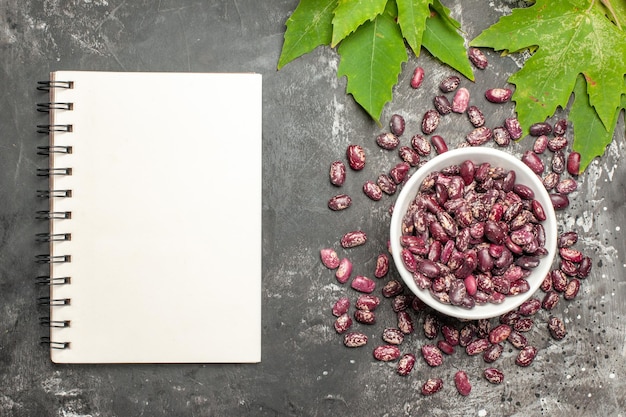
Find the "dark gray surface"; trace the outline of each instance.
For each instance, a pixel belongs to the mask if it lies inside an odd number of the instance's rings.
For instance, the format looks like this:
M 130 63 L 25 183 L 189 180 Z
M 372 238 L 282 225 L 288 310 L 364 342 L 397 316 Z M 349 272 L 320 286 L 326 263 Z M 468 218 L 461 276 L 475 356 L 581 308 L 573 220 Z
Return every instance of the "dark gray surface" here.
M 624 222 L 624 133 L 623 118 L 616 139 L 602 159 L 595 161 L 582 177 L 571 208 L 558 214 L 559 230 L 576 230 L 582 237 L 577 247 L 594 258 L 594 268 L 575 301 L 560 304 L 556 313 L 565 319 L 570 333 L 562 342 L 553 342 L 542 323 L 528 336 L 541 350 L 532 367 L 523 370 L 513 363 L 515 352 L 507 348 L 498 365 L 506 374 L 505 383 L 494 387 L 479 377 L 485 366 L 481 358 L 458 353 L 434 370 L 420 360 L 410 377 L 397 377 L 394 365 L 374 361 L 371 354 L 383 327 L 394 324 L 388 300 L 379 311 L 378 324 L 366 330 L 372 339 L 366 348 L 347 350 L 333 329 L 330 306 L 340 295 L 356 296 L 348 287 L 339 285 L 318 260 L 320 247 L 335 246 L 342 233 L 359 227 L 368 231 L 369 243 L 348 253 L 355 263 L 355 272 L 371 274 L 375 256 L 386 248 L 389 197 L 374 205 L 360 191 L 361 182 L 389 169 L 397 160 L 396 153 L 380 151 L 373 139 L 381 131 L 345 93 L 345 79 L 336 79 L 337 54 L 323 47 L 276 72 L 285 22 L 298 1 L 119 1 L 115 0 L 39 1 L 0 0 L 0 86 L 0 166 L 5 174 L 0 178 L 0 246 L 0 416 L 279 416 L 359 415 L 366 416 L 626 415 L 625 315 L 624 240 L 620 227 Z M 34 105 L 43 98 L 34 85 L 56 69 L 151 71 L 255 71 L 264 76 L 263 323 L 263 360 L 259 365 L 144 365 L 54 366 L 38 343 L 45 330 L 38 325 L 38 317 L 46 313 L 34 304 L 40 294 L 32 279 L 43 271 L 34 263 L 34 255 L 42 251 L 33 238 L 46 227 L 34 219 L 34 212 L 47 206 L 34 195 L 46 183 L 35 175 L 47 162 L 34 151 L 45 138 L 35 133 L 35 124 L 43 122 Z M 382 121 L 397 111 L 408 120 L 404 143 L 418 130 L 421 116 L 428 107 L 440 79 L 453 72 L 437 63 L 425 51 L 419 59 L 412 57 L 404 67 L 392 103 L 385 108 Z M 354 196 L 354 206 L 344 213 L 330 213 L 325 203 L 336 191 L 327 180 L 328 164 L 342 157 L 348 143 L 361 143 L 368 153 L 368 166 L 360 173 L 350 172 L 344 190 Z M 490 68 L 477 73 L 477 83 L 463 82 L 488 114 L 488 126 L 496 126 L 512 113 L 512 105 L 489 106 L 481 96 L 486 87 L 505 85 L 506 78 L 517 69 L 516 59 L 489 52 Z M 455 17 L 462 22 L 470 40 L 517 2 L 466 1 L 451 8 Z M 455 147 L 470 127 L 461 116 L 446 118 L 439 131 Z M 474 386 L 470 397 L 462 398 L 454 389 L 451 378 L 457 369 L 467 369 Z M 444 378 L 444 390 L 433 397 L 423 397 L 417 390 L 430 375 Z M 420 91 L 407 86 L 416 63 L 426 67 L 427 77 Z M 425 340 L 420 330 L 421 316 L 416 316 L 417 331 L 402 348 L 416 353 Z M 531 144 L 529 140 L 509 148 L 516 155 Z M 233 143 L 231 157 L 236 164 L 237 143 Z M 228 295 L 237 297 L 237 289 L 226 286 Z

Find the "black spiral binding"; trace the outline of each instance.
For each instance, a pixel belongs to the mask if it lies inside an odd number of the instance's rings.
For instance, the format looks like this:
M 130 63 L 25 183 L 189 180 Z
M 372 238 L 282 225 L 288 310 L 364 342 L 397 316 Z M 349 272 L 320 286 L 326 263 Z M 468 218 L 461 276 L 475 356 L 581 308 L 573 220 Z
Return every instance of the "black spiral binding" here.
M 47 288 L 48 294 L 51 286 L 68 285 L 72 282 L 70 277 L 54 277 L 46 275 L 36 277 L 35 282 L 38 286 Z M 53 233 L 49 232 L 36 234 L 36 241 L 45 244 L 49 247 L 55 242 L 71 240 L 71 233 Z M 56 154 L 72 154 L 72 146 L 60 146 L 50 143 L 44 146 L 37 146 L 37 155 L 49 156 Z M 44 102 L 37 104 L 37 111 L 44 113 L 52 111 L 73 111 L 73 103 L 63 102 Z M 49 93 L 52 89 L 73 89 L 73 81 L 40 81 L 37 86 L 37 90 Z M 58 132 L 72 132 L 73 128 L 72 124 L 39 124 L 36 132 L 48 135 Z M 58 308 L 71 305 L 71 298 L 52 298 L 48 296 L 38 297 L 37 304 L 49 308 Z M 40 220 L 48 220 L 71 219 L 71 211 L 61 211 L 41 210 L 36 212 L 36 218 Z M 37 169 L 37 175 L 41 177 L 63 176 L 72 175 L 72 169 L 68 167 L 49 167 Z M 45 189 L 36 191 L 38 197 L 48 199 L 72 197 L 72 191 L 65 189 Z M 35 256 L 38 264 L 47 264 L 71 262 L 71 255 L 53 255 L 48 253 Z M 70 327 L 71 323 L 69 320 L 51 320 L 50 316 L 46 316 L 39 319 L 41 325 L 50 328 L 63 328 Z M 70 342 L 52 340 L 48 335 L 40 338 L 40 343 L 52 349 L 66 349 L 70 347 Z

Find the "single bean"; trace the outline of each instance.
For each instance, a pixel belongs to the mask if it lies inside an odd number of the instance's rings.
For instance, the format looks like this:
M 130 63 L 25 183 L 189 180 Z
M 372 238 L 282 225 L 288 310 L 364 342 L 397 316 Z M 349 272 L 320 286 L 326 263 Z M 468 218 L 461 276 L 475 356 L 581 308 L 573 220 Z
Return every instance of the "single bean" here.
M 457 76 L 453 75 L 447 77 L 440 82 L 439 87 L 442 92 L 447 93 L 451 92 L 455 90 L 456 90 L 460 83 L 460 78 Z
M 414 71 L 411 79 L 410 84 L 412 88 L 416 89 L 420 87 L 422 83 L 424 78 L 425 72 L 423 68 L 418 66 L 419 67 L 416 67 Z
M 511 139 L 516 140 L 521 138 L 522 137 L 523 131 L 519 122 L 518 119 L 514 117 L 510 117 L 510 118 L 505 119 L 505 127 L 508 132 L 509 132 Z
M 332 308 L 332 314 L 337 317 L 338 317 L 348 312 L 350 306 L 350 302 L 349 298 L 345 297 L 340 297 L 335 303 Z
M 383 194 L 381 188 L 375 182 L 371 180 L 367 180 L 363 185 L 362 189 L 363 189 L 364 194 L 372 200 L 375 201 L 379 201 L 382 197 Z
M 339 258 L 336 252 L 333 248 L 324 248 L 320 250 L 320 254 L 321 260 L 324 265 L 325 266 L 330 269 L 335 269 L 339 266 L 340 262 Z
M 493 127 L 492 134 L 493 132 L 493 139 L 495 143 L 502 147 L 509 146 L 511 139 L 511 135 L 507 129 L 501 126 Z
M 474 47 L 469 48 L 468 56 L 470 60 L 476 68 L 480 69 L 484 69 L 488 67 L 488 62 L 487 58 L 483 52 L 479 49 Z
M 422 132 L 425 134 L 430 134 L 434 132 L 437 128 L 440 122 L 440 115 L 438 111 L 433 109 L 429 109 L 424 115 L 422 119 L 421 126 Z
M 357 291 L 365 293 L 372 293 L 376 286 L 375 282 L 369 278 L 361 275 L 356 275 L 351 283 L 351 288 Z
M 429 378 L 423 385 L 421 391 L 423 395 L 431 395 L 436 393 L 442 389 L 443 387 L 443 380 L 440 378 Z
M 493 103 L 502 103 L 506 102 L 510 100 L 512 94 L 512 90 L 505 88 L 492 88 L 485 91 L 485 98 L 489 101 Z
M 386 362 L 395 360 L 400 357 L 400 350 L 397 346 L 393 345 L 382 345 L 375 348 L 373 352 L 373 355 L 375 359 Z
M 580 153 L 576 152 L 577 151 L 573 151 L 568 154 L 567 161 L 567 165 L 566 163 L 568 173 L 573 176 L 578 176 L 580 172 L 580 161 L 581 157 Z
M 435 96 L 433 100 L 433 104 L 435 108 L 441 115 L 445 115 L 450 113 L 452 110 L 452 106 L 447 97 L 443 95 L 438 95 L 440 96 Z
M 471 124 L 475 127 L 480 127 L 484 125 L 485 123 L 485 119 L 484 115 L 480 109 L 476 106 L 472 105 L 468 107 L 467 112 L 468 117 Z
M 441 154 L 448 151 L 448 147 L 443 137 L 442 137 L 438 135 L 433 135 L 431 138 L 432 145 L 433 145 L 437 154 Z
M 339 194 L 332 197 L 328 202 L 328 206 L 331 210 L 335 211 L 339 211 L 344 210 L 351 206 L 352 200 L 350 196 L 346 194 Z
M 453 98 L 452 105 L 452 111 L 456 113 L 463 113 L 466 111 L 469 104 L 470 96 L 469 90 L 461 86 L 456 92 Z
M 400 141 L 396 134 L 389 132 L 379 134 L 376 138 L 377 145 L 384 149 L 388 150 L 392 150 L 398 147 Z
M 344 346 L 352 348 L 364 346 L 366 343 L 367 345 L 368 338 L 365 334 L 358 332 L 350 332 L 345 334 L 344 339 Z
M 347 149 L 346 154 L 349 166 L 354 170 L 362 170 L 365 165 L 366 158 L 364 150 L 360 145 L 349 145 Z
M 542 154 L 547 149 L 548 145 L 548 137 L 545 135 L 539 135 L 535 140 L 533 146 L 533 151 L 538 154 Z
M 343 248 L 351 248 L 359 246 L 365 244 L 367 240 L 367 236 L 365 232 L 361 231 L 352 231 L 347 233 L 342 236 L 340 243 Z
M 345 182 L 346 176 L 346 169 L 345 164 L 341 161 L 335 161 L 331 163 L 329 174 L 331 184 L 337 186 L 341 186 Z
M 403 342 L 405 335 L 399 329 L 395 328 L 385 328 L 382 334 L 382 338 L 386 343 L 394 345 L 399 345 Z
M 367 310 L 356 310 L 354 313 L 354 317 L 356 321 L 362 324 L 371 325 L 375 324 L 376 320 L 375 313 L 371 311 Z
M 472 388 L 467 373 L 464 371 L 460 370 L 455 373 L 454 378 L 455 385 L 459 393 L 463 396 L 468 396 L 470 393 Z
M 399 137 L 400 136 L 404 133 L 405 127 L 405 121 L 403 117 L 401 115 L 397 114 L 393 114 L 390 119 L 389 125 L 390 127 L 391 133 Z
M 338 282 L 342 283 L 346 283 L 349 279 L 351 275 L 353 266 L 350 260 L 346 258 L 342 258 L 339 263 L 339 265 L 335 273 L 336 278 Z
M 548 149 L 554 152 L 562 150 L 567 146 L 568 142 L 567 138 L 563 136 L 558 136 L 558 135 L 549 139 L 547 146 Z
M 530 126 L 529 131 L 530 135 L 533 136 L 549 135 L 552 131 L 552 128 L 550 124 L 546 122 L 538 122 L 540 123 L 535 123 Z
M 400 359 L 397 366 L 397 373 L 402 376 L 408 375 L 412 370 L 416 361 L 415 355 L 411 353 L 405 353 Z

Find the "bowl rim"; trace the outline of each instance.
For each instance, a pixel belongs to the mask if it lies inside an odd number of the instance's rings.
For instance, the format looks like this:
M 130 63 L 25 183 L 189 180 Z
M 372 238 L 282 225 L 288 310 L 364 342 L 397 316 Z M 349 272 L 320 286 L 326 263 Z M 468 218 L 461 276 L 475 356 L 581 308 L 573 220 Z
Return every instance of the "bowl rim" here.
M 402 279 L 407 286 L 415 295 L 432 308 L 448 316 L 464 319 L 486 319 L 496 317 L 515 309 L 535 294 L 546 276 L 550 272 L 556 254 L 557 240 L 557 224 L 555 211 L 551 203 L 549 194 L 538 176 L 520 159 L 507 152 L 484 146 L 476 146 L 451 150 L 435 156 L 414 172 L 401 189 L 395 203 L 390 225 L 390 245 L 394 263 Z M 452 165 L 459 164 L 468 158 L 475 163 L 489 162 L 494 166 L 498 166 L 497 161 L 503 161 L 502 166 L 516 171 L 516 183 L 520 182 L 530 187 L 535 193 L 535 199 L 539 201 L 543 207 L 546 214 L 546 220 L 542 222 L 545 230 L 547 255 L 541 258 L 541 262 L 532 272 L 528 280 L 530 285 L 529 291 L 513 296 L 507 296 L 503 302 L 498 304 L 492 303 L 477 305 L 470 309 L 443 303 L 434 298 L 428 291 L 420 289 L 415 283 L 411 274 L 405 267 L 400 255 L 402 248 L 400 244 L 401 228 L 402 221 L 409 204 L 413 201 L 417 193 L 417 188 L 426 176 L 433 171 Z

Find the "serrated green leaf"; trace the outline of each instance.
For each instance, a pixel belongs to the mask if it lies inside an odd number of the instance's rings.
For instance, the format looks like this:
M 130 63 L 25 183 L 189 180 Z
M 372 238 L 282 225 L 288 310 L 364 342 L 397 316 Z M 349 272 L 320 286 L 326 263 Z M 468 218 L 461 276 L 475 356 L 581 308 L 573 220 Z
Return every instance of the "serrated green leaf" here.
M 422 40 L 422 44 L 430 53 L 441 61 L 459 72 L 467 78 L 472 81 L 474 80 L 473 70 L 467 57 L 467 52 L 464 39 L 459 33 L 456 25 L 449 22 L 456 22 L 450 15 L 450 11 L 441 4 L 439 0 L 434 0 L 431 17 L 427 19 L 425 29 Z
M 334 11 L 334 16 L 332 22 L 333 27 L 331 45 L 333 48 L 350 34 L 357 30 L 357 28 L 367 21 L 371 21 L 385 10 L 387 0 L 338 0 L 338 4 Z
M 398 23 L 401 29 L 402 34 L 416 56 L 419 56 L 421 50 L 423 33 L 426 25 L 426 21 L 430 15 L 430 10 L 429 6 L 434 0 L 396 0 L 398 11 Z
M 284 37 L 284 41 L 277 68 L 280 69 L 285 65 L 295 59 L 305 54 L 310 52 L 318 46 L 330 44 L 332 33 L 332 24 L 333 12 L 337 4 L 337 0 L 301 0 L 297 7 L 286 22 L 287 28 Z
M 372 21 L 368 21 L 341 42 L 338 51 L 341 58 L 337 71 L 338 77 L 347 76 L 347 93 L 351 94 L 354 98 L 374 120 L 379 121 L 384 105 L 392 99 L 392 90 L 402 69 L 402 63 L 406 62 L 408 58 L 405 44 L 399 27 L 391 16 L 387 14 L 381 14 Z
M 613 124 L 616 109 L 620 104 L 623 78 L 626 68 L 626 35 L 607 19 L 602 6 L 591 0 L 574 0 L 554 2 L 547 0 L 538 0 L 532 7 L 513 10 L 511 15 L 502 18 L 472 41 L 470 45 L 491 47 L 497 50 L 517 51 L 534 45 L 538 46 L 537 52 L 527 60 L 523 67 L 508 79 L 517 86 L 513 97 L 520 122 L 526 130 L 532 123 L 544 120 L 555 112 L 558 106 L 565 107 L 576 82 L 578 74 L 584 73 L 590 81 L 587 87 L 590 95 L 590 104 L 594 106 L 600 119 L 607 128 Z
M 578 75 L 574 89 L 574 101 L 569 113 L 569 118 L 573 125 L 575 137 L 573 144 L 573 149 L 581 154 L 581 164 L 580 168 L 581 172 L 585 170 L 593 159 L 604 154 L 607 145 L 611 144 L 614 129 L 607 130 L 594 109 L 590 104 L 585 80 L 582 75 Z M 620 112 L 617 110 L 616 115 Z

